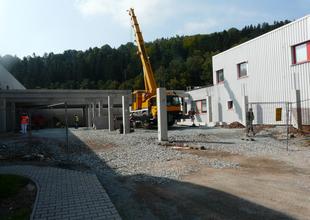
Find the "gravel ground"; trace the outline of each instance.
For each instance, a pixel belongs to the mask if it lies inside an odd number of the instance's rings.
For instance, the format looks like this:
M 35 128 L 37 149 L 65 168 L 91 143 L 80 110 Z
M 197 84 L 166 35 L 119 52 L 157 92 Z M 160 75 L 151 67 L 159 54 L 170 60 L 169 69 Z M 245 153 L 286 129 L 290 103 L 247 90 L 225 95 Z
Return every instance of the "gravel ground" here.
M 266 155 L 270 156 L 282 154 L 286 154 L 289 152 L 300 151 L 300 146 L 296 145 L 293 140 L 289 140 L 288 144 L 289 151 L 287 151 L 287 143 L 283 128 L 279 127 L 280 128 L 268 129 L 262 131 L 255 136 L 253 141 L 247 141 L 242 139 L 246 138 L 244 134 L 243 129 L 225 129 L 221 128 L 205 129 L 193 129 L 187 134 L 185 136 L 181 130 L 176 130 L 170 133 L 170 139 L 176 142 L 183 143 L 189 143 L 190 145 L 203 146 L 208 149 L 223 151 L 229 152 L 233 154 L 241 154 L 251 156 L 262 156 Z M 276 136 L 277 138 L 272 138 L 272 136 Z
M 176 180 L 181 179 L 182 176 L 198 170 L 200 165 L 206 165 L 212 168 L 222 169 L 223 168 L 238 168 L 239 164 L 228 161 L 208 158 L 186 153 L 186 151 L 178 151 L 171 148 L 170 145 L 188 147 L 203 147 L 207 149 L 251 156 L 262 156 L 266 155 L 276 157 L 300 150 L 300 147 L 296 146 L 290 141 L 289 148 L 289 152 L 286 151 L 286 140 L 277 140 L 270 137 L 271 133 L 275 130 L 265 130 L 261 132 L 255 137 L 255 141 L 247 141 L 241 140 L 244 136 L 242 129 L 230 129 L 216 128 L 212 129 L 204 128 L 188 128 L 180 127 L 169 131 L 169 146 L 159 145 L 157 141 L 157 134 L 156 130 L 138 130 L 127 135 L 121 135 L 118 131 L 110 132 L 104 130 L 70 129 L 70 146 L 69 150 L 70 154 L 66 154 L 67 150 L 64 144 L 64 132 L 59 130 L 43 130 L 38 133 L 33 134 L 34 138 L 30 143 L 19 139 L 19 142 L 9 141 L 0 143 L 0 155 L 10 157 L 18 156 L 23 157 L 33 155 L 39 160 L 42 154 L 49 160 L 63 161 L 68 160 L 76 163 L 85 164 L 100 173 L 113 173 L 120 176 L 134 176 L 139 181 L 148 180 L 153 177 L 158 181 L 166 181 L 170 179 Z M 298 160 L 310 163 L 310 158 L 309 149 L 298 155 Z M 87 145 L 91 145 L 92 150 L 87 150 Z M 283 132 L 280 127 L 277 132 Z
M 254 141 L 247 141 L 241 140 L 244 136 L 242 129 L 204 128 L 179 127 L 169 131 L 169 143 L 159 145 L 157 141 L 157 132 L 153 130 L 138 130 L 127 135 L 121 135 L 118 131 L 110 132 L 106 130 L 70 129 L 70 145 L 68 150 L 65 144 L 64 130 L 58 129 L 47 129 L 33 132 L 33 138 L 16 134 L 0 139 L 0 166 L 2 161 L 26 160 L 32 161 L 36 160 L 44 162 L 41 164 L 54 165 L 70 169 L 78 169 L 95 173 L 101 182 L 124 219 L 158 219 L 156 208 L 160 207 L 173 217 L 183 208 L 183 200 L 191 200 L 193 206 L 199 206 L 206 201 L 204 196 L 196 201 L 196 197 L 185 197 L 193 191 L 194 195 L 203 195 L 208 188 L 201 188 L 197 191 L 198 186 L 189 184 L 186 175 L 196 171 L 204 171 L 202 164 L 212 168 L 221 169 L 219 173 L 232 172 L 228 169 L 242 170 L 242 166 L 237 163 L 230 161 L 232 157 L 225 157 L 225 159 L 211 159 L 202 152 L 197 154 L 205 156 L 192 155 L 186 150 L 176 150 L 171 148 L 175 146 L 187 148 L 203 147 L 208 150 L 244 155 L 248 158 L 272 158 L 290 165 L 297 164 L 298 169 L 304 167 L 308 169 L 310 165 L 310 147 L 302 147 L 296 138 L 289 140 L 289 151 L 286 151 L 286 141 L 273 138 L 274 134 L 283 140 L 283 128 L 264 130 L 258 134 Z M 141 184 L 149 187 L 145 188 L 149 192 L 150 186 L 168 187 L 168 191 L 158 195 L 156 190 L 153 194 L 146 194 L 146 197 L 137 197 Z M 297 183 L 303 190 L 309 190 L 309 183 L 302 178 Z M 182 193 L 171 194 L 168 200 L 165 194 L 170 192 L 170 187 L 174 188 L 178 186 Z M 157 203 L 155 211 L 143 200 L 154 197 L 148 204 Z M 202 174 L 198 172 L 192 175 L 205 178 L 209 177 L 207 171 Z M 218 205 L 218 198 L 214 197 L 214 203 Z M 195 211 L 189 208 L 191 213 L 196 216 Z M 188 189 L 187 193 L 182 194 L 184 189 Z M 227 180 L 219 180 L 221 184 Z M 177 181 L 183 178 L 187 181 Z M 227 181 L 231 181 L 230 176 Z M 235 181 L 240 181 L 238 177 Z
M 233 163 L 228 161 L 214 160 L 210 160 L 205 157 L 201 157 L 194 155 L 181 152 L 158 144 L 156 131 L 152 131 L 136 130 L 136 132 L 124 136 L 119 134 L 117 131 L 113 132 L 89 130 L 87 131 L 74 130 L 71 132 L 85 142 L 91 140 L 95 140 L 98 142 L 107 144 L 107 142 L 117 146 L 97 153 L 98 156 L 111 168 L 118 174 L 124 176 L 135 176 L 139 181 L 143 181 L 147 177 L 154 177 L 158 180 L 161 180 L 157 177 L 172 179 L 176 180 L 191 172 L 197 171 L 198 168 L 197 163 L 200 165 L 206 165 L 210 167 L 219 169 L 226 168 L 238 168 L 240 164 Z M 183 163 L 184 160 L 194 162 L 192 163 Z M 94 167 L 94 164 L 89 166 Z

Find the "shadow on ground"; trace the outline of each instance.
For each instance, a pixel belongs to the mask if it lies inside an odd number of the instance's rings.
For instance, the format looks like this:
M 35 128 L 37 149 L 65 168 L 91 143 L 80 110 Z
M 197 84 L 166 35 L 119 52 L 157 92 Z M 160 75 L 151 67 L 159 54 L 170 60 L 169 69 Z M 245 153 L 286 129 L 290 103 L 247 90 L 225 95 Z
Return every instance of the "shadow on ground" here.
M 64 135 L 58 135 L 58 139 L 51 139 L 48 133 L 42 135 L 39 131 L 38 135 L 34 133 L 32 138 L 27 139 L 29 146 L 34 139 L 37 143 L 40 138 L 43 143 L 49 141 L 55 143 L 55 148 L 60 147 L 60 151 L 56 153 L 62 153 L 63 157 L 52 155 L 55 159 L 63 161 L 58 163 L 59 167 L 70 169 L 75 169 L 78 167 L 89 167 L 91 171 L 95 173 L 102 184 L 107 191 L 112 201 L 123 219 L 227 219 L 250 219 L 254 220 L 267 219 L 294 219 L 291 217 L 278 211 L 263 206 L 222 191 L 186 182 L 146 175 L 133 175 L 125 176 L 121 175 L 114 169 L 108 166 L 104 159 L 100 157 L 82 141 L 72 133 L 70 133 L 70 146 L 66 149 Z M 50 149 L 48 154 L 53 154 Z M 125 138 L 121 134 L 119 138 Z M 40 153 L 44 154 L 44 148 Z

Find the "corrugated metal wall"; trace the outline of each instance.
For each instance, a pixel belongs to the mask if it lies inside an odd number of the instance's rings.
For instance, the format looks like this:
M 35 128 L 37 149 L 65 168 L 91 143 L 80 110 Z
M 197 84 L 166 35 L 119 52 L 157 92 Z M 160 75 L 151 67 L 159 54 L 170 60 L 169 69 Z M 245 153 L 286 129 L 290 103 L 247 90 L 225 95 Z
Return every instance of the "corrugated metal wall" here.
M 214 86 L 208 89 L 208 94 L 212 93 L 212 112 L 214 121 L 221 121 L 229 123 L 234 121 L 238 121 L 242 122 L 243 118 L 242 112 L 244 108 L 242 101 L 244 95 L 248 96 L 250 102 L 276 102 L 295 101 L 294 90 L 299 88 L 301 92 L 301 100 L 310 99 L 310 62 L 296 65 L 292 65 L 292 46 L 305 42 L 310 40 L 310 16 L 305 17 L 273 31 L 217 55 L 213 57 L 213 74 Z M 264 124 L 275 123 L 275 110 L 270 109 L 270 104 L 265 110 L 263 104 L 260 109 L 266 115 L 262 118 Z M 237 65 L 243 62 L 248 62 L 248 77 L 238 79 L 238 70 Z M 207 96 L 207 89 L 189 92 L 193 100 L 197 100 L 196 97 Z M 224 68 L 224 82 L 219 84 L 216 81 L 216 71 Z M 306 120 L 307 109 L 310 110 L 310 102 L 303 102 L 302 106 Z M 228 110 L 227 101 L 233 101 L 235 108 Z M 275 104 L 274 108 L 278 107 Z

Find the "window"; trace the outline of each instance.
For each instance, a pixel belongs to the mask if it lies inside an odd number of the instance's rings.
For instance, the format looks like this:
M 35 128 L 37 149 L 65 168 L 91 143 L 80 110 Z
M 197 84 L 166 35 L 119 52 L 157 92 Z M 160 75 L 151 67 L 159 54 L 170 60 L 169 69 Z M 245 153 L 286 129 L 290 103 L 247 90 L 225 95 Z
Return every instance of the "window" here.
M 195 101 L 196 111 L 196 113 L 199 113 L 197 114 L 201 113 L 201 101 Z
M 223 69 L 216 71 L 217 84 L 218 83 L 225 81 L 224 80 L 224 70 Z
M 202 100 L 201 103 L 201 109 L 202 113 L 206 113 L 207 111 L 207 105 L 206 100 Z
M 181 104 L 180 99 L 178 96 L 167 96 L 167 106 L 179 106 Z
M 228 109 L 233 109 L 233 101 L 228 101 L 227 103 L 228 105 Z
M 248 74 L 248 64 L 247 62 L 243 62 L 243 63 L 238 64 L 238 78 L 246 77 Z
M 305 62 L 310 61 L 310 41 L 308 42 L 294 46 L 293 47 L 293 64 L 297 64 Z
M 206 113 L 207 111 L 207 107 L 206 100 L 198 100 L 200 101 L 195 101 L 196 111 L 195 109 L 196 113 L 200 114 L 198 113 Z

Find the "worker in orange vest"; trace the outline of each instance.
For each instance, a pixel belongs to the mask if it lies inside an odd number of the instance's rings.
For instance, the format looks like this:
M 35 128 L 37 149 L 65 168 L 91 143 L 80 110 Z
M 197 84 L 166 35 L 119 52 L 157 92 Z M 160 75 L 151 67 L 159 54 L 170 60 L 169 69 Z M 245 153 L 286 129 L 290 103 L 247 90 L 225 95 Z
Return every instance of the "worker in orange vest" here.
M 26 113 L 22 113 L 22 114 L 20 118 L 21 128 L 21 132 L 22 134 L 26 134 L 27 132 L 27 128 L 29 124 L 29 117 Z

